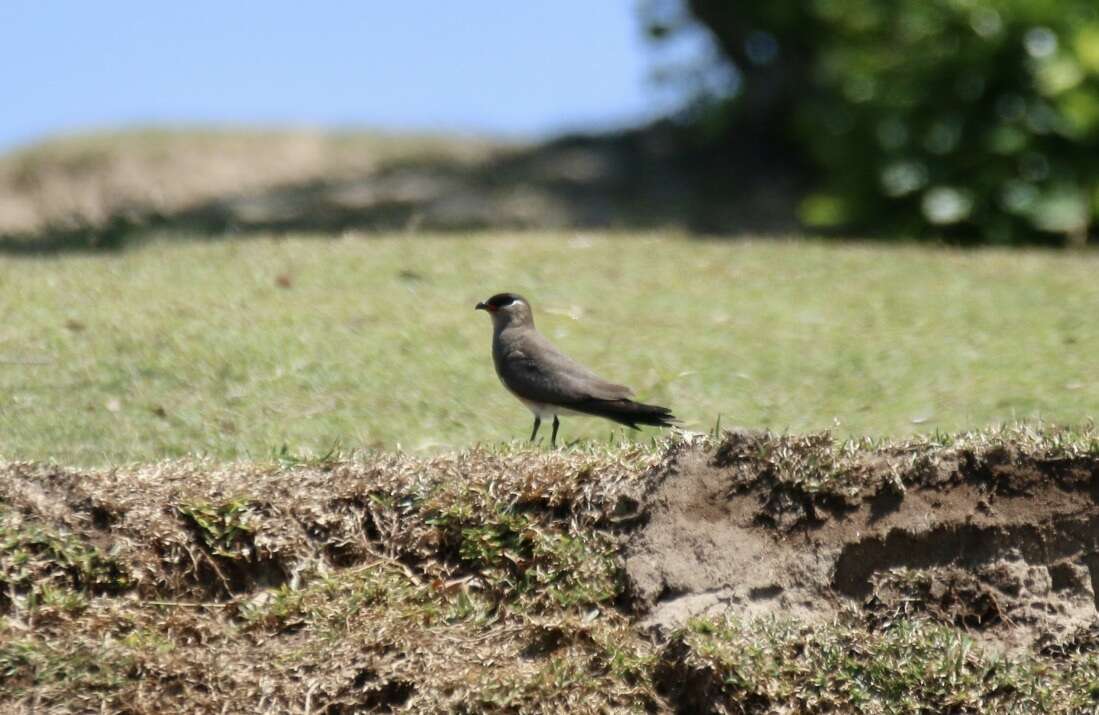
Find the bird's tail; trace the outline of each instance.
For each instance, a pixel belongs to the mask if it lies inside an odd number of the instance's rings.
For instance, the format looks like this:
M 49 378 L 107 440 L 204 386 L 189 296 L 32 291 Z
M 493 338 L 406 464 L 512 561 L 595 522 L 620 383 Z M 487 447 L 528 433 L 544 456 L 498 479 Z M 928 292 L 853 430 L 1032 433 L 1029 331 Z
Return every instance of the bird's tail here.
M 662 427 L 672 426 L 676 420 L 670 409 L 664 407 L 636 402 L 628 399 L 610 400 L 589 399 L 585 401 L 568 405 L 570 409 L 587 414 L 606 418 L 627 426 L 633 429 L 638 429 L 638 424 Z

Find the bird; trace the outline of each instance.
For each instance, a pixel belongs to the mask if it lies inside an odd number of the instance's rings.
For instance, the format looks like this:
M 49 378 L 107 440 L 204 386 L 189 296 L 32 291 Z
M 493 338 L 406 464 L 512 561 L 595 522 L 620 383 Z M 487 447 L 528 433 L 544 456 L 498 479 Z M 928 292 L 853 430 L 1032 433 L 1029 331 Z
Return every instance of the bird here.
M 672 427 L 676 419 L 669 408 L 633 401 L 631 388 L 609 382 L 561 352 L 535 329 L 532 309 L 526 299 L 516 293 L 498 293 L 475 306 L 475 310 L 484 310 L 491 316 L 493 327 L 492 354 L 496 372 L 504 387 L 533 413 L 534 421 L 530 441 L 535 441 L 543 419 L 553 416 L 551 446 L 555 448 L 559 425 L 559 415 L 589 415 L 605 418 L 637 430 L 639 424 L 661 427 Z

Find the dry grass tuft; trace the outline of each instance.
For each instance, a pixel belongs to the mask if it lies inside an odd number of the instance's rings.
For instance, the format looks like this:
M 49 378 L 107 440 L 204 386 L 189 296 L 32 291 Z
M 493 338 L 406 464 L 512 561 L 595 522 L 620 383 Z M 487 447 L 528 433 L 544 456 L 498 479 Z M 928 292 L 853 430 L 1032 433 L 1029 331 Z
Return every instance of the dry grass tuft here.
M 637 658 L 627 619 L 612 606 L 619 591 L 613 527 L 640 499 L 645 474 L 660 456 L 644 450 L 496 453 L 479 449 L 429 460 L 388 454 L 300 465 L 219 464 L 197 461 L 167 462 L 122 470 L 76 472 L 23 463 L 5 465 L 0 490 L 6 541 L 30 546 L 3 563 L 4 613 L 0 696 L 12 703 L 72 709 L 126 708 L 136 712 L 216 709 L 225 702 L 252 703 L 257 711 L 341 711 L 401 704 L 427 710 L 474 703 L 498 708 L 521 702 L 587 708 L 594 692 L 607 705 L 654 697 L 640 679 L 619 679 Z M 59 603 L 58 589 L 71 599 Z

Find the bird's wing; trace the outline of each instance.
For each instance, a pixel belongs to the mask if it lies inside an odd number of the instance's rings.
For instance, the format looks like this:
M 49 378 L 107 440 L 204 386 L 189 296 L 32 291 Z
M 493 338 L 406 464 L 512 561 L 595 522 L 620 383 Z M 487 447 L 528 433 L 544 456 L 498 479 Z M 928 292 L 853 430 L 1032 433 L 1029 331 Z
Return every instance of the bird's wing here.
M 537 331 L 527 331 L 510 341 L 505 350 L 501 366 L 501 377 L 508 388 L 522 398 L 539 402 L 562 405 L 590 400 L 619 400 L 629 398 L 633 393 L 628 387 L 606 381 L 558 350 Z

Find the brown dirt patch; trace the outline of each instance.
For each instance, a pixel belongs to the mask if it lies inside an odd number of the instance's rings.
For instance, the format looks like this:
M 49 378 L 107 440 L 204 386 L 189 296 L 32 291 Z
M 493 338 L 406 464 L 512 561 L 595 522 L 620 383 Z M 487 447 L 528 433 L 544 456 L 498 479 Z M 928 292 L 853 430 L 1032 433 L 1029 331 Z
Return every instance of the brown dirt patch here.
M 629 591 L 643 626 L 681 626 L 691 618 L 732 610 L 744 616 L 791 616 L 814 623 L 852 617 L 882 626 L 901 618 L 924 618 L 967 630 L 978 639 L 1007 650 L 1070 641 L 1096 622 L 1096 581 L 1099 577 L 1099 456 L 1047 453 L 992 441 L 955 447 L 927 444 L 877 450 L 846 450 L 824 434 L 788 438 L 740 431 L 709 450 L 683 450 L 670 459 L 646 503 L 647 521 L 632 537 L 624 552 Z

